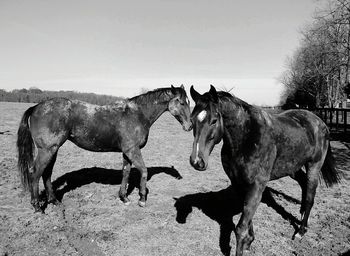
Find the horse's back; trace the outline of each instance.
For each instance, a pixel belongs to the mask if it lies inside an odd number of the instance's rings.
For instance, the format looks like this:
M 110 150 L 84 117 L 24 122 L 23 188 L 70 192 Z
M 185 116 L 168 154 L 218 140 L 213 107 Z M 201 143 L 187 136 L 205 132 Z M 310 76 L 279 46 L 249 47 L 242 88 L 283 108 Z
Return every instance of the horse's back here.
M 312 122 L 317 123 L 323 126 L 326 126 L 326 124 L 315 114 L 310 111 L 303 109 L 291 109 L 282 112 L 276 115 L 276 116 L 293 118 L 295 120 L 299 120 L 299 122 Z
M 126 101 L 121 101 L 114 104 L 101 106 L 92 104 L 78 100 L 71 100 L 63 98 L 54 98 L 42 102 L 36 105 L 30 119 L 30 126 L 32 135 L 37 146 L 48 148 L 55 146 L 60 146 L 68 139 L 80 147 L 92 151 L 121 151 L 124 141 L 129 138 L 135 141 L 135 131 L 143 135 L 145 131 L 139 131 L 143 126 L 140 125 L 140 116 L 137 107 Z
M 298 131 L 302 134 L 305 133 L 310 141 L 314 140 L 316 136 L 322 135 L 327 135 L 329 132 L 327 126 L 318 116 L 311 112 L 306 110 L 288 110 L 276 115 L 276 117 L 279 126 L 284 130 L 294 130 Z

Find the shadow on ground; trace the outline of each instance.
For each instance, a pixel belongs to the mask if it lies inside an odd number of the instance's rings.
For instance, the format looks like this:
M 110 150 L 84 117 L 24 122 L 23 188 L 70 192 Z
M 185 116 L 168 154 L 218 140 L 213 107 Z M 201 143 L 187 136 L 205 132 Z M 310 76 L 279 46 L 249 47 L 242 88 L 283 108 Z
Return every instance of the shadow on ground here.
M 53 188 L 55 192 L 56 198 L 61 202 L 64 194 L 75 189 L 91 183 L 95 183 L 113 185 L 120 185 L 122 180 L 122 170 L 109 169 L 96 167 L 90 168 L 85 168 L 67 173 L 56 179 L 53 183 Z M 182 177 L 178 171 L 173 167 L 147 167 L 148 172 L 148 176 L 147 180 L 150 180 L 154 175 L 162 173 L 169 175 L 177 179 L 182 179 Z M 131 168 L 129 179 L 128 194 L 130 194 L 134 189 L 139 187 L 140 179 L 140 175 L 139 171 L 135 168 Z
M 197 208 L 210 218 L 217 222 L 220 227 L 220 233 L 219 244 L 221 251 L 224 255 L 230 255 L 231 248 L 230 245 L 230 239 L 232 231 L 235 231 L 235 226 L 232 220 L 233 216 L 240 214 L 242 211 L 242 204 L 243 206 L 242 198 L 230 185 L 228 188 L 214 192 L 198 193 L 186 195 L 177 199 L 174 205 L 177 211 L 176 222 L 184 224 L 188 216 L 192 211 L 193 207 Z M 300 201 L 283 193 L 268 187 L 267 187 L 263 194 L 262 203 L 263 203 L 272 208 L 285 219 L 289 221 L 296 230 L 300 221 L 275 201 L 273 195 L 280 196 L 293 203 L 300 204 Z

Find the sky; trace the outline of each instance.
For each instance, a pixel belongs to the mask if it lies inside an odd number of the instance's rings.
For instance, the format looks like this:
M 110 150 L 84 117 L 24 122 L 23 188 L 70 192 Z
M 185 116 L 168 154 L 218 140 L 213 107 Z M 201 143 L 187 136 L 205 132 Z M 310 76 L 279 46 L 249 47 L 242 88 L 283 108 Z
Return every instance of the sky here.
M 70 90 L 128 97 L 135 96 L 146 90 L 184 84 L 188 92 L 191 84 L 201 93 L 208 91 L 211 83 L 219 90 L 230 90 L 235 95 L 252 104 L 263 105 L 277 105 L 282 88 L 278 80 L 286 67 L 286 56 L 291 56 L 300 43 L 300 30 L 311 20 L 315 9 L 320 3 L 314 0 L 234 0 L 150 0 L 146 1 L 94 0 L 62 0 L 58 1 L 42 0 L 19 1 L 15 0 L 0 0 L 0 88 L 7 90 L 35 87 L 45 90 Z

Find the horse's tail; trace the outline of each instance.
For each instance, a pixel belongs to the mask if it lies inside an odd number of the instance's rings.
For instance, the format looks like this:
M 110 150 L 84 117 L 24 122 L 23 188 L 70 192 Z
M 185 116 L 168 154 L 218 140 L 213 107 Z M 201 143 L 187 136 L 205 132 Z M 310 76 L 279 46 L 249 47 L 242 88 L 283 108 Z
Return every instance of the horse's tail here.
M 18 166 L 21 182 L 25 191 L 28 191 L 30 187 L 31 181 L 29 169 L 32 168 L 33 162 L 33 148 L 34 146 L 33 141 L 29 127 L 28 120 L 34 110 L 35 106 L 33 106 L 26 110 L 21 120 L 18 131 L 17 135 L 18 135 L 17 139 L 18 159 Z
M 326 157 L 324 161 L 323 165 L 321 169 L 321 173 L 322 177 L 325 182 L 326 186 L 329 187 L 340 182 L 341 178 L 341 175 L 339 171 L 336 167 L 335 164 L 335 160 L 333 155 L 332 152 L 330 143 L 329 143 L 327 152 Z

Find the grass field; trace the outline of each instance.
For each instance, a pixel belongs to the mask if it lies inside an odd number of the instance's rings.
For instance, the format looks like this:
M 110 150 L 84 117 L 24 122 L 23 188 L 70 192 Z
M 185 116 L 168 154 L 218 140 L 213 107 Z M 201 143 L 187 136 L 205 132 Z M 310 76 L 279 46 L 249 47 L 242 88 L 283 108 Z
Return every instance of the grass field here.
M 132 204 L 124 206 L 117 196 L 121 180 L 122 157 L 120 153 L 94 153 L 83 150 L 68 142 L 60 148 L 53 174 L 54 184 L 57 188 L 57 196 L 62 199 L 62 207 L 48 205 L 44 214 L 35 214 L 30 204 L 29 195 L 23 193 L 17 176 L 16 135 L 19 121 L 23 113 L 31 104 L 9 103 L 0 103 L 0 256 L 9 255 L 184 255 L 222 255 L 222 251 L 235 250 L 235 237 L 232 231 L 231 219 L 237 224 L 240 213 L 236 210 L 235 199 L 229 188 L 230 183 L 221 166 L 220 153 L 221 145 L 217 145 L 213 152 L 206 172 L 197 172 L 188 164 L 193 140 L 191 132 L 184 132 L 176 120 L 166 112 L 152 127 L 147 146 L 142 151 L 146 165 L 149 169 L 148 187 L 150 191 L 146 208 L 141 208 L 137 205 L 138 197 L 138 188 L 133 189 L 131 194 Z M 332 145 L 338 164 L 344 175 L 343 183 L 327 189 L 322 181 L 318 188 L 314 206 L 311 212 L 308 231 L 302 240 L 291 240 L 294 230 L 292 223 L 299 219 L 300 188 L 291 178 L 285 178 L 269 183 L 269 188 L 254 217 L 254 225 L 256 238 L 248 255 L 281 255 L 285 256 L 298 255 L 350 255 L 350 153 L 348 147 L 341 142 L 333 141 Z M 137 172 L 133 170 L 130 189 L 139 182 Z

